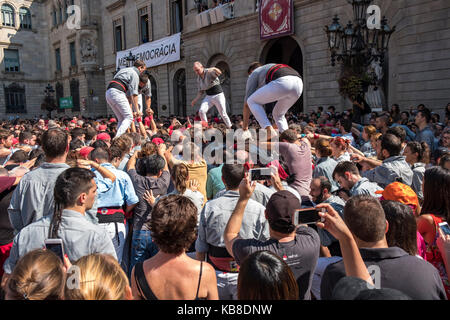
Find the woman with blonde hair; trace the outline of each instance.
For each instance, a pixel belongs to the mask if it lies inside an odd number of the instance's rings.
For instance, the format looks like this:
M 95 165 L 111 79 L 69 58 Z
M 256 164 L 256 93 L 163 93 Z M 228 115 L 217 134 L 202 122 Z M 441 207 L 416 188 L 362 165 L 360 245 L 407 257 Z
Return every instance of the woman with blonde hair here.
M 54 253 L 48 250 L 39 249 L 28 252 L 20 259 L 16 265 L 5 287 L 5 300 L 64 300 L 64 288 L 66 277 L 66 270 L 60 258 Z
M 132 300 L 132 295 L 127 276 L 115 258 L 109 255 L 103 254 L 93 254 L 82 257 L 72 265 L 78 268 L 78 271 L 74 273 L 68 280 L 75 276 L 74 282 L 70 283 L 66 286 L 65 295 L 66 300 Z

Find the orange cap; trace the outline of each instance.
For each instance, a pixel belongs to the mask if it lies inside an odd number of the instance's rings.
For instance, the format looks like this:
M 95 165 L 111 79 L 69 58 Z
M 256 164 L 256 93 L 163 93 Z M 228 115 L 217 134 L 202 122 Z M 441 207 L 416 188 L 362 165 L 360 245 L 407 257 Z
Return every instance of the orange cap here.
M 384 199 L 387 200 L 397 201 L 404 204 L 409 205 L 413 205 L 416 209 L 419 205 L 419 203 L 417 195 L 412 188 L 407 185 L 403 184 L 399 182 L 394 182 L 386 186 L 385 190 L 376 191 L 377 194 L 381 194 Z

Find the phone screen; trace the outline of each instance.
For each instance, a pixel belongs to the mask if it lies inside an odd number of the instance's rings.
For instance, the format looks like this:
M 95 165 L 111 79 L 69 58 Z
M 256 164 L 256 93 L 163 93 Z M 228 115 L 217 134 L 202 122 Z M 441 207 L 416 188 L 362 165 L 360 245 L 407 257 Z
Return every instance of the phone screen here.
M 63 251 L 62 244 L 56 243 L 51 243 L 53 244 L 47 243 L 45 245 L 47 250 L 49 250 L 56 254 L 62 261 L 63 259 L 64 254 Z
M 440 223 L 439 225 L 444 234 L 449 235 L 450 235 L 450 228 L 448 224 L 446 223 Z
M 260 168 L 258 169 L 251 169 L 250 172 L 250 178 L 252 181 L 267 180 L 271 180 L 272 175 L 271 174 L 272 172 L 270 168 Z
M 315 223 L 321 220 L 321 218 L 318 213 L 318 211 L 314 208 L 310 209 L 306 209 L 298 210 L 296 213 L 296 224 L 310 224 Z

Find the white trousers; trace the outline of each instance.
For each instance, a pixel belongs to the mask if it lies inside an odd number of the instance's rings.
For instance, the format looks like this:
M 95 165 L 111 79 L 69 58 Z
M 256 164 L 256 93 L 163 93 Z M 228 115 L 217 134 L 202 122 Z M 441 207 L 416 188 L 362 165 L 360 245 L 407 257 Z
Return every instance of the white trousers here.
M 272 125 L 268 118 L 263 105 L 277 101 L 272 113 L 273 118 L 278 128 L 280 133 L 288 129 L 288 123 L 285 117 L 285 115 L 288 111 L 300 97 L 303 91 L 303 82 L 301 78 L 294 76 L 284 76 L 268 83 L 256 91 L 247 99 L 247 103 L 252 113 L 262 128 L 266 128 Z
M 113 223 L 102 223 L 98 224 L 98 226 L 104 229 L 109 235 L 111 239 L 115 249 L 119 264 L 121 263 L 123 255 L 123 253 L 127 231 L 124 223 L 117 222 L 117 223 L 111 222 Z
M 116 116 L 118 120 L 117 132 L 115 137 L 118 137 L 124 134 L 130 126 L 133 120 L 133 116 L 130 104 L 125 93 L 121 91 L 114 88 L 106 90 L 106 100 Z
M 216 95 L 211 95 L 213 96 L 206 95 L 202 102 L 202 103 L 199 110 L 199 114 L 202 121 L 207 122 L 207 113 L 211 107 L 216 106 L 217 109 L 224 122 L 228 128 L 231 128 L 231 122 L 227 114 L 226 109 L 226 101 L 224 93 L 223 92 Z

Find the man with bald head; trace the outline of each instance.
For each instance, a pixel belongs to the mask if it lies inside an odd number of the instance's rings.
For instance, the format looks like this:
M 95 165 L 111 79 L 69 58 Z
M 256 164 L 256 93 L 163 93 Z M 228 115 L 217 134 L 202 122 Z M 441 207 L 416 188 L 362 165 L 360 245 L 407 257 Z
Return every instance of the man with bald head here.
M 193 70 L 197 75 L 198 91 L 197 95 L 191 104 L 192 108 L 205 93 L 206 95 L 201 104 L 199 111 L 199 115 L 203 123 L 207 123 L 207 112 L 211 107 L 216 106 L 217 109 L 225 124 L 229 128 L 231 128 L 231 122 L 226 111 L 226 100 L 221 86 L 219 76 L 223 73 L 219 69 L 214 67 L 210 68 L 204 68 L 202 64 L 198 61 L 194 63 Z

